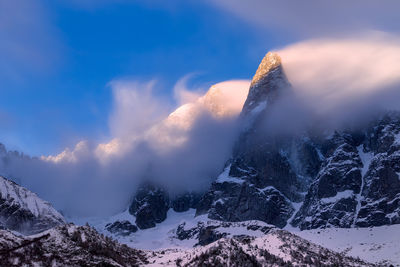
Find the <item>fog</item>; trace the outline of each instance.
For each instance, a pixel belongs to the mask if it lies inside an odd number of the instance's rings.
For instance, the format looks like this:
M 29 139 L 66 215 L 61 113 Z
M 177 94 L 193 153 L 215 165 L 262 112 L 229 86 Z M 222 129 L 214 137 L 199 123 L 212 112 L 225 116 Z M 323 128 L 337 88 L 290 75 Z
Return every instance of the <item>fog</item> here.
M 204 191 L 213 179 L 219 174 L 230 154 L 237 132 L 236 118 L 240 112 L 249 88 L 249 81 L 229 81 L 217 84 L 210 89 L 207 94 L 196 97 L 184 98 L 185 104 L 169 115 L 168 102 L 154 95 L 157 83 L 153 81 L 145 82 L 119 80 L 109 83 L 113 91 L 113 109 L 110 115 L 109 124 L 112 137 L 109 142 L 99 144 L 92 140 L 81 141 L 73 148 L 68 148 L 59 154 L 34 158 L 3 151 L 1 174 L 12 179 L 36 193 L 45 200 L 49 201 L 58 209 L 68 216 L 104 216 L 123 211 L 127 208 L 138 185 L 145 181 L 150 181 L 166 188 L 173 194 L 178 194 L 186 190 Z M 175 89 L 182 95 L 190 95 L 185 82 L 181 80 L 177 84 Z

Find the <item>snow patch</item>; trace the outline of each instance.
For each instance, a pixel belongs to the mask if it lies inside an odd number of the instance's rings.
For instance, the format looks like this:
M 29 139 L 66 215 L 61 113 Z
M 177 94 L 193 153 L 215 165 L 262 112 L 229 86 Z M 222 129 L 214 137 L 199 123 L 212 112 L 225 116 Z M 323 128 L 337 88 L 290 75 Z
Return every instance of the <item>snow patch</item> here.
M 358 257 L 364 260 L 375 263 L 379 266 L 388 266 L 391 264 L 394 266 L 400 266 L 400 243 L 398 239 L 400 235 L 400 225 L 394 225 L 366 228 L 332 228 L 309 230 L 295 232 L 293 233 L 309 241 L 341 253 L 343 253 L 347 256 Z
M 217 183 L 225 183 L 223 182 L 232 183 L 237 183 L 242 184 L 244 181 L 242 179 L 235 177 L 228 176 L 231 168 L 231 163 L 230 165 L 226 167 L 222 173 L 217 177 L 216 182 Z
M 257 115 L 258 114 L 266 108 L 267 104 L 267 102 L 265 101 L 261 101 L 263 102 L 258 103 L 258 105 L 251 110 L 250 114 L 253 116 Z
M 354 193 L 353 190 L 344 190 L 346 191 L 339 192 L 334 196 L 333 197 L 323 198 L 321 200 L 322 203 L 325 204 L 334 203 L 342 199 L 345 199 L 353 197 Z
M 357 147 L 358 153 L 362 162 L 363 166 L 361 170 L 361 184 L 360 191 L 356 196 L 357 204 L 353 222 L 351 227 L 355 227 L 355 225 L 357 221 L 358 215 L 361 209 L 361 202 L 363 198 L 362 193 L 364 189 L 365 183 L 365 179 L 364 177 L 368 170 L 372 160 L 374 156 L 373 153 L 365 153 L 363 149 L 363 145 L 361 145 Z

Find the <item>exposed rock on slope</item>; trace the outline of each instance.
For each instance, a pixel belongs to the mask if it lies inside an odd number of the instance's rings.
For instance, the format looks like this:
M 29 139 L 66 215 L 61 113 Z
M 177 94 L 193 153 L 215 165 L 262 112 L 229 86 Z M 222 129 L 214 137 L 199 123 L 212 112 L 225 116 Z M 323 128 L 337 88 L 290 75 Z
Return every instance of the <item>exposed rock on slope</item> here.
M 327 227 L 352 227 L 356 226 L 363 227 L 400 223 L 400 180 L 399 176 L 400 170 L 400 146 L 399 142 L 400 126 L 400 113 L 391 113 L 373 121 L 370 126 L 358 131 L 337 133 L 332 137 L 327 139 L 323 144 L 327 149 L 321 149 L 325 158 L 322 168 L 308 192 L 303 205 L 297 214 L 292 224 L 302 229 L 322 228 Z
M 305 229 L 334 226 L 339 227 L 351 227 L 353 222 L 357 206 L 357 199 L 356 195 L 360 192 L 361 184 L 361 171 L 362 163 L 357 150 L 357 142 L 349 136 L 342 136 L 336 133 L 331 140 L 328 140 L 332 145 L 330 156 L 324 161 L 324 165 L 316 178 L 316 180 L 310 187 L 303 204 L 296 216 L 292 224 L 300 226 L 301 229 Z
M 145 229 L 155 227 L 156 223 L 160 223 L 166 219 L 168 210 L 171 208 L 177 212 L 183 212 L 196 208 L 200 199 L 200 193 L 188 192 L 170 197 L 167 191 L 150 183 L 146 183 L 139 187 L 129 207 L 129 213 L 136 217 L 136 225 L 141 229 Z
M 42 200 L 35 194 L 28 190 L 5 178 L 0 176 L 0 191 L 1 195 L 0 200 L 0 222 L 5 228 L 27 234 L 37 233 L 58 225 L 66 223 L 62 215 L 53 208 L 49 203 Z
M 129 208 L 129 212 L 136 217 L 136 225 L 141 229 L 145 229 L 153 227 L 158 223 L 164 221 L 167 215 L 167 212 L 169 208 L 169 201 L 168 194 L 163 190 L 147 184 L 139 188 Z
M 139 229 L 134 225 L 129 222 L 130 221 L 124 220 L 126 221 L 116 221 L 112 223 L 108 223 L 105 227 L 106 230 L 113 234 L 115 234 L 118 236 L 127 236 L 137 231 Z
M 170 249 L 165 251 L 161 251 L 155 252 L 154 262 L 150 259 L 154 266 L 164 265 L 169 266 L 270 266 L 376 266 L 358 259 L 351 258 L 316 245 L 286 231 L 269 228 L 268 233 L 260 237 L 239 236 L 235 236 L 231 238 L 222 238 L 215 242 L 203 247 L 199 247 L 189 250 Z

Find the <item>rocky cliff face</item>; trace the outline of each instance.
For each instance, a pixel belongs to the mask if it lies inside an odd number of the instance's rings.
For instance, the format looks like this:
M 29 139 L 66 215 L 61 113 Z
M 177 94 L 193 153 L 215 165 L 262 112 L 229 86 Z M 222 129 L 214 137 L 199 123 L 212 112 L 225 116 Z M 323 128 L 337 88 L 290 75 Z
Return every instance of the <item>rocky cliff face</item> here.
M 243 108 L 240 118 L 243 129 L 235 146 L 232 157 L 227 164 L 224 171 L 213 184 L 200 203 L 197 214 L 208 213 L 210 218 L 227 221 L 259 220 L 282 227 L 286 225 L 287 220 L 292 216 L 295 210 L 293 202 L 301 202 L 303 186 L 306 179 L 296 174 L 296 170 L 288 155 L 294 155 L 293 151 L 306 154 L 310 160 L 305 157 L 301 160 L 306 161 L 318 160 L 317 152 L 312 147 L 308 148 L 306 142 L 299 142 L 295 145 L 293 139 L 285 136 L 270 135 L 268 130 L 265 126 L 265 121 L 274 105 L 281 95 L 286 94 L 290 89 L 290 84 L 285 76 L 280 57 L 273 53 L 268 53 L 260 65 L 252 81 L 248 96 Z M 304 172 L 312 172 L 313 162 L 307 166 L 303 166 Z
M 167 216 L 167 212 L 169 208 L 169 201 L 168 194 L 163 190 L 152 185 L 146 184 L 139 188 L 129 208 L 129 212 L 136 217 L 136 225 L 141 229 L 145 229 L 155 227 L 156 223 L 159 223 L 165 220 Z
M 225 169 L 202 198 L 197 209 L 197 215 L 208 214 L 208 218 L 229 221 L 260 220 L 281 227 L 290 224 L 301 229 L 332 227 L 363 227 L 399 223 L 400 213 L 400 181 L 399 177 L 400 129 L 400 114 L 394 112 L 381 114 L 371 120 L 369 125 L 360 128 L 338 129 L 332 134 L 323 134 L 311 127 L 301 132 L 276 135 L 270 134 L 274 129 L 268 129 L 266 121 L 275 105 L 279 105 L 279 99 L 292 89 L 287 79 L 279 56 L 273 53 L 268 53 L 261 63 L 253 80 L 240 117 L 243 127 L 242 132 L 236 144 L 231 158 L 227 163 Z
M 136 217 L 135 224 L 141 229 L 145 229 L 155 227 L 156 223 L 160 223 L 166 219 L 168 210 L 171 208 L 177 212 L 183 212 L 197 207 L 200 197 L 199 193 L 189 192 L 177 195 L 170 196 L 169 193 L 160 187 L 150 183 L 146 183 L 139 187 L 129 207 L 129 213 Z
M 3 228 L 5 228 L 27 234 L 37 233 L 58 225 L 66 223 L 62 215 L 53 208 L 49 203 L 42 200 L 35 194 L 28 190 L 5 178 L 0 176 L 0 222 Z
M 331 138 L 327 138 L 322 145 L 330 148 L 324 152 L 324 160 L 320 171 L 307 193 L 304 203 L 295 217 L 292 224 L 303 229 L 326 227 L 365 227 L 399 223 L 399 199 L 400 195 L 399 162 L 400 146 L 399 148 L 400 113 L 389 113 L 372 121 L 368 127 L 359 131 L 335 133 Z

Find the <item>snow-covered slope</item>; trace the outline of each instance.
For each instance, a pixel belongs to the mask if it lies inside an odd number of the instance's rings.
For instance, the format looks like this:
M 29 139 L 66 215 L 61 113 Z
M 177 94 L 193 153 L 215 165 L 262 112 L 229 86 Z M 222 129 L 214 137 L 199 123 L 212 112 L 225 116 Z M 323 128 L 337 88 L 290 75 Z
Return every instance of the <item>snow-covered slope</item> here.
M 344 256 L 341 254 L 311 243 L 288 232 L 281 230 L 275 230 L 261 237 L 238 236 L 231 238 L 223 238 L 209 245 L 188 250 L 183 250 L 175 249 L 153 252 L 154 257 L 149 259 L 150 266 L 256 266 L 375 266 L 361 260 Z
M 36 233 L 48 229 L 57 225 L 64 224 L 65 220 L 62 215 L 51 206 L 51 204 L 41 199 L 34 193 L 1 176 L 0 177 L 0 222 L 5 228 L 17 231 L 23 233 Z
M 399 240 L 400 234 L 400 225 L 389 225 L 384 226 L 365 228 L 332 228 L 298 231 L 293 233 L 316 244 L 320 245 L 348 256 L 357 257 L 370 262 L 378 264 L 380 266 L 388 266 L 392 264 L 394 266 L 400 266 L 400 244 Z
M 238 235 L 222 238 L 208 245 L 192 248 L 174 248 L 152 251 L 135 249 L 118 243 L 110 238 L 100 234 L 89 226 L 78 227 L 69 223 L 68 225 L 59 226 L 39 234 L 30 236 L 20 236 L 6 230 L 0 230 L 0 263 L 5 266 L 152 266 L 291 266 L 295 265 L 312 266 L 375 266 L 362 260 L 345 256 L 341 254 L 314 244 L 286 231 L 270 227 L 265 235 L 258 237 L 252 237 L 245 235 Z
M 132 248 L 154 251 L 154 258 L 148 262 L 155 260 L 155 264 L 163 263 L 173 265 L 177 259 L 187 257 L 192 259 L 199 255 L 206 253 L 209 249 L 214 250 L 217 245 L 218 240 L 227 240 L 233 238 L 246 236 L 251 238 L 260 248 L 259 242 L 264 242 L 268 248 L 268 252 L 288 261 L 287 254 L 280 252 L 276 255 L 276 247 L 270 247 L 275 244 L 271 242 L 277 233 L 292 233 L 289 238 L 284 240 L 284 246 L 292 242 L 295 235 L 309 241 L 311 246 L 318 245 L 342 255 L 361 259 L 366 262 L 370 262 L 379 266 L 400 266 L 400 244 L 397 239 L 400 234 L 400 225 L 394 225 L 365 228 L 332 228 L 300 231 L 287 226 L 288 231 L 283 231 L 273 226 L 260 221 L 226 222 L 207 219 L 207 215 L 194 217 L 196 211 L 192 209 L 186 212 L 176 212 L 169 209 L 167 219 L 153 228 L 137 231 L 126 236 L 108 232 L 105 226 L 111 222 L 127 220 L 133 222 L 135 218 L 127 211 L 111 218 L 95 219 L 80 219 L 74 221 L 84 226 L 87 222 L 102 234 L 107 235 Z

